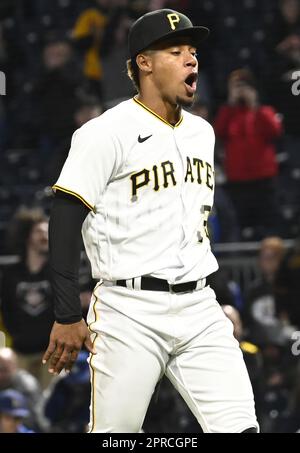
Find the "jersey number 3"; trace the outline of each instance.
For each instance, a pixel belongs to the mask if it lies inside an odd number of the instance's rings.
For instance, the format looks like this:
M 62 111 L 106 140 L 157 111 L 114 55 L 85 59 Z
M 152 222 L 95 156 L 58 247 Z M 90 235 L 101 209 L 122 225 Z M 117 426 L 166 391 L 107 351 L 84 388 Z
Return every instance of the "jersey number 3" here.
M 208 239 L 209 237 L 208 224 L 208 220 L 212 207 L 208 205 L 203 205 L 201 208 L 202 222 L 200 231 L 197 232 L 198 238 L 198 242 L 202 243 L 204 239 L 205 235 Z

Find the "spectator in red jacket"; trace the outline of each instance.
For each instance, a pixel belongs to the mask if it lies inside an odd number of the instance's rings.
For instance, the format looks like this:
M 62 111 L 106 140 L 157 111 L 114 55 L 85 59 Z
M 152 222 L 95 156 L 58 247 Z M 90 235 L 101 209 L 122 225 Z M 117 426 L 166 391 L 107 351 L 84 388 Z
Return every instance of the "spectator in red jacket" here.
M 236 208 L 242 230 L 251 227 L 259 238 L 274 232 L 277 219 L 275 196 L 275 181 L 278 171 L 278 166 L 276 158 L 276 149 L 274 141 L 282 135 L 282 125 L 278 116 L 272 107 L 259 105 L 258 94 L 251 73 L 243 68 L 230 74 L 228 84 L 228 103 L 220 108 L 217 114 L 214 127 L 217 135 L 224 144 L 224 166 L 227 179 L 229 192 Z

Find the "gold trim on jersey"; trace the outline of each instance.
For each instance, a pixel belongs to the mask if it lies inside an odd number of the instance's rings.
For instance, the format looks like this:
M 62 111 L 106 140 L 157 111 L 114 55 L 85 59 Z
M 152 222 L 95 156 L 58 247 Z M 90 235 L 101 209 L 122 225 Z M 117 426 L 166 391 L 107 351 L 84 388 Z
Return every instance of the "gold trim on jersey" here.
M 147 111 L 153 115 L 164 123 L 173 128 L 177 127 L 181 124 L 183 120 L 183 116 L 181 116 L 180 120 L 174 125 L 173 125 L 167 121 L 144 104 L 139 100 L 135 97 L 132 99 L 139 105 Z
M 259 351 L 258 347 L 255 345 L 249 342 L 248 342 L 245 341 L 240 343 L 240 347 L 242 350 L 242 351 L 253 355 L 258 353 Z
M 80 195 L 75 192 L 72 191 L 64 188 L 60 186 L 56 185 L 54 185 L 53 187 L 52 185 L 52 190 L 59 190 L 65 193 L 72 195 L 78 199 L 86 206 L 92 211 L 95 211 L 94 207 L 90 204 Z
M 89 364 L 91 371 L 91 420 L 89 433 L 92 433 L 94 429 L 96 423 L 95 422 L 95 416 L 96 412 L 95 407 L 95 370 L 93 364 L 94 355 L 90 355 Z M 97 285 L 93 291 L 93 295 L 95 299 L 93 303 L 94 321 L 88 325 L 88 328 L 91 333 L 95 335 L 95 337 L 92 344 L 94 349 L 95 344 L 98 337 L 98 333 L 92 329 L 92 327 L 98 320 L 96 309 L 96 305 L 99 301 L 100 302 L 98 298 L 95 293 L 96 290 L 99 285 Z

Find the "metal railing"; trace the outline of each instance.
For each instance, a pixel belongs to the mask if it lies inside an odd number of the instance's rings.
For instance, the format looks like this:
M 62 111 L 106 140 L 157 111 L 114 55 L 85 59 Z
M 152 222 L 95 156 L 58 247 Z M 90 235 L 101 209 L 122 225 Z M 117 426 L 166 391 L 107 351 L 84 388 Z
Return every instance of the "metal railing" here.
M 227 271 L 229 280 L 232 280 L 238 284 L 243 289 L 247 289 L 253 280 L 259 277 L 260 273 L 257 258 L 260 247 L 260 242 L 246 242 L 242 243 L 222 243 L 213 245 L 213 251 L 217 258 L 220 268 Z M 4 256 L 0 256 L 0 268 L 3 266 L 16 263 L 19 261 L 19 257 L 15 255 L 8 255 Z M 295 240 L 283 240 L 284 244 L 287 250 L 292 248 L 295 244 Z M 85 253 L 83 251 L 83 263 L 87 260 Z
M 222 243 L 213 245 L 213 250 L 217 258 L 220 268 L 227 271 L 229 280 L 232 280 L 238 284 L 242 290 L 247 290 L 251 283 L 261 275 L 260 269 L 258 265 L 258 255 L 261 244 L 260 242 L 245 242 L 243 243 Z M 282 241 L 287 251 L 295 246 L 295 240 L 290 239 Z

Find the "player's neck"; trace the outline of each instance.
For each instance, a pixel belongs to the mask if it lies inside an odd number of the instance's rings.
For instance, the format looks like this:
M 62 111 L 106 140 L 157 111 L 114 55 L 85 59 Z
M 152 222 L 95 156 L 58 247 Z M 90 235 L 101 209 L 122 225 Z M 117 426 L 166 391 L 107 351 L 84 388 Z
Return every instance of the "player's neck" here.
M 181 107 L 178 105 L 173 105 L 169 103 L 158 97 L 156 97 L 142 93 L 137 94 L 137 99 L 146 106 L 170 124 L 174 125 L 177 124 L 181 117 Z

